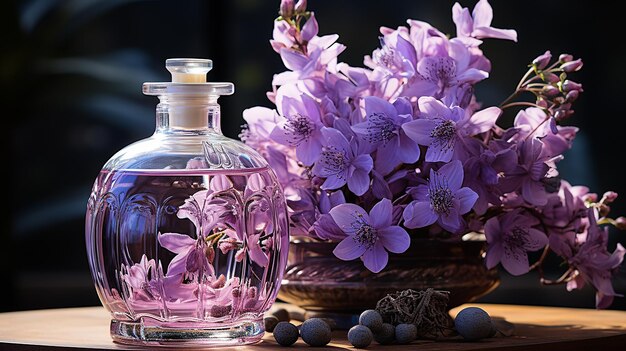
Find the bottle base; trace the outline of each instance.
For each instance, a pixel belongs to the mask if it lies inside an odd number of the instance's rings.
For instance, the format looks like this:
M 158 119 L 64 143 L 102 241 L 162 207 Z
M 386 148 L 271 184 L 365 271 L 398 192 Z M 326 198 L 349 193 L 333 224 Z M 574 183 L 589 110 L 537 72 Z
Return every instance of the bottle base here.
M 172 347 L 181 347 L 233 346 L 235 345 L 252 344 L 260 341 L 264 334 L 264 328 L 263 319 L 243 321 L 235 324 L 221 327 L 201 328 L 190 326 L 172 327 L 154 326 L 148 326 L 141 322 L 131 322 L 127 321 L 111 320 L 110 330 L 111 336 L 115 342 L 132 345 L 142 345 Z

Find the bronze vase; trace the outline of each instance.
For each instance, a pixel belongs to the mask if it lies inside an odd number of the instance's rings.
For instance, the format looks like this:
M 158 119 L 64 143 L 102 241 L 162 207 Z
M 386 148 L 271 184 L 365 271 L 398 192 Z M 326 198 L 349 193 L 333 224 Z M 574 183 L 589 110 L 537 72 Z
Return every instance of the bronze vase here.
M 450 291 L 449 308 L 470 302 L 488 293 L 500 284 L 497 269 L 487 269 L 484 263 L 484 253 L 486 245 L 485 241 L 468 241 L 454 242 L 426 239 L 413 239 L 409 249 L 404 254 L 390 254 L 388 264 L 380 273 L 373 273 L 366 269 L 360 260 L 346 261 L 338 259 L 332 252 L 336 243 L 308 241 L 296 238 L 290 244 L 288 264 L 279 293 L 279 298 L 313 312 L 325 312 L 353 314 L 375 306 L 377 301 L 387 294 L 406 289 L 423 290 L 429 288 Z

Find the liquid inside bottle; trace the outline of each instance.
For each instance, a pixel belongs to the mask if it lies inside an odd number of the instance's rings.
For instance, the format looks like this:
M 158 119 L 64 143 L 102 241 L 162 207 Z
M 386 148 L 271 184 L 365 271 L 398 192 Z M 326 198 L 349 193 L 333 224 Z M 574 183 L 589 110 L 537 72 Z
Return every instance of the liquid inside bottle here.
M 240 143 L 226 138 L 219 131 L 219 108 L 213 98 L 206 98 L 207 85 L 195 83 L 170 86 L 165 83 L 146 83 L 166 85 L 158 87 L 162 103 L 157 111 L 158 124 L 156 135 L 125 148 L 112 158 L 97 177 L 88 205 L 86 220 L 87 251 L 97 291 L 103 304 L 112 313 L 111 334 L 115 341 L 133 344 L 168 345 L 183 342 L 187 345 L 227 345 L 257 342 L 263 335 L 263 315 L 275 300 L 285 266 L 289 240 L 285 201 L 275 174 L 255 151 Z M 191 102 L 191 107 L 177 105 L 177 99 Z

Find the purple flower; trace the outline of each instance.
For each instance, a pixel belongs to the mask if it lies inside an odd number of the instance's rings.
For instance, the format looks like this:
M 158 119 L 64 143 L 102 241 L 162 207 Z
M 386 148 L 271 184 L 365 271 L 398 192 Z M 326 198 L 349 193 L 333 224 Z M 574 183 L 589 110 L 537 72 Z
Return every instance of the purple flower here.
M 469 45 L 476 46 L 481 42 L 473 39 L 492 38 L 511 40 L 517 43 L 517 34 L 515 30 L 505 29 L 500 29 L 491 27 L 491 23 L 493 18 L 493 10 L 487 0 L 480 0 L 475 6 L 471 16 L 468 8 L 462 8 L 459 3 L 455 3 L 452 9 L 453 15 L 453 20 L 456 25 L 457 36 Z
M 587 208 L 583 198 L 589 191 L 588 187 L 580 186 L 571 186 L 568 182 L 561 180 L 559 192 L 552 194 L 548 197 L 546 205 L 542 207 L 542 215 L 541 220 L 549 235 L 551 249 L 563 257 L 571 257 L 572 250 L 570 246 L 574 246 L 574 239 L 576 234 L 584 232 L 586 226 Z
M 607 249 L 608 239 L 608 233 L 607 228 L 601 228 L 597 223 L 593 209 L 588 209 L 589 228 L 587 232 L 586 240 L 579 248 L 575 255 L 568 260 L 568 263 L 578 271 L 579 275 L 574 279 L 568 282 L 567 289 L 570 290 L 582 288 L 587 281 L 597 290 L 596 295 L 596 308 L 606 308 L 610 306 L 613 300 L 614 296 L 622 296 L 614 291 L 611 282 L 612 273 L 615 272 L 622 262 L 626 253 L 626 250 L 619 242 L 613 254 L 609 253 Z
M 276 125 L 276 121 L 278 117 L 276 111 L 268 108 L 256 106 L 243 111 L 243 117 L 247 124 L 244 127 L 240 136 L 241 140 L 253 147 L 263 153 L 270 138 L 270 134 Z
M 524 110 L 519 111 L 514 121 L 514 126 L 519 132 L 513 136 L 513 140 L 520 142 L 530 137 L 540 139 L 544 145 L 545 154 L 550 157 L 554 157 L 560 155 L 571 148 L 574 139 L 579 128 L 571 126 L 556 126 L 556 133 L 552 130 L 550 118 L 541 108 L 531 107 Z
M 331 190 L 338 189 L 347 184 L 350 191 L 359 196 L 364 194 L 368 190 L 370 182 L 369 174 L 373 167 L 373 161 L 370 155 L 361 153 L 358 146 L 357 142 L 354 138 L 349 142 L 342 133 L 333 128 L 323 128 L 322 133 L 325 138 L 325 145 L 318 160 L 315 164 L 312 170 L 313 174 L 319 177 L 326 178 L 321 188 L 325 190 Z
M 544 183 L 550 167 L 547 163 L 548 158 L 544 156 L 543 151 L 544 144 L 538 139 L 532 138 L 519 143 L 517 148 L 519 164 L 511 171 L 504 174 L 504 177 L 499 180 L 502 188 L 505 192 L 518 191 L 520 192 L 524 200 L 533 205 L 542 206 L 546 204 L 548 195 L 545 188 Z
M 501 216 L 489 219 L 485 225 L 485 233 L 488 244 L 488 248 L 486 256 L 486 264 L 489 269 L 494 268 L 499 262 L 510 273 L 517 276 L 529 272 L 528 251 L 536 251 L 544 247 L 549 243 L 546 234 L 532 227 L 538 226 L 540 222 L 536 217 L 528 215 L 521 209 L 516 209 Z
M 156 276 L 159 274 L 163 275 L 161 270 L 157 271 L 155 260 L 153 259 L 148 260 L 147 256 L 144 253 L 141 258 L 140 262 L 129 267 L 123 266 L 124 267 L 121 274 L 122 279 L 125 283 L 131 294 L 132 300 L 149 301 L 154 300 L 156 295 L 158 296 L 159 292 L 155 287 L 155 282 L 159 277 Z
M 449 107 L 433 97 L 422 97 L 417 101 L 421 114 L 421 118 L 403 124 L 402 128 L 407 136 L 421 145 L 429 146 L 424 160 L 428 162 L 450 162 L 456 151 L 457 155 L 461 150 L 457 143 L 463 145 L 460 139 L 487 131 L 492 128 L 501 112 L 498 108 L 493 107 L 478 112 L 467 119 L 464 110 L 457 106 Z
M 369 146 L 369 152 L 376 150 L 375 168 L 381 175 L 386 175 L 392 171 L 398 164 L 405 163 L 414 163 L 419 159 L 420 153 L 419 146 L 411 139 L 406 134 L 402 128 L 403 124 L 412 120 L 412 108 L 409 101 L 402 98 L 397 100 L 393 105 L 386 101 L 377 97 L 365 97 L 365 103 L 366 121 L 352 126 L 352 128 Z
M 277 98 L 277 104 L 279 108 L 279 112 L 282 117 L 272 131 L 270 137 L 278 143 L 296 148 L 296 155 L 301 162 L 307 166 L 311 165 L 315 162 L 321 151 L 322 147 L 322 136 L 319 130 L 322 126 L 319 106 L 317 102 L 310 97 L 295 90 L 295 87 L 289 86 L 284 86 L 279 89 L 279 94 Z M 294 94 L 297 96 L 296 98 L 289 96 Z
M 345 235 L 341 229 L 336 224 L 329 213 L 331 209 L 346 202 L 343 192 L 340 190 L 332 192 L 322 191 L 319 200 L 319 209 L 321 213 L 316 221 L 311 228 L 318 237 L 323 240 L 334 240 L 334 241 L 343 239 Z
M 325 73 L 328 67 L 334 69 L 339 54 L 345 50 L 345 46 L 336 42 L 339 36 L 335 34 L 320 37 L 316 35 L 312 36 L 306 45 L 306 51 L 302 52 L 291 47 L 281 47 L 279 43 L 275 48 L 279 51 L 282 60 L 286 68 L 290 70 L 273 76 L 272 85 L 279 85 L 309 83 L 308 80 L 323 79 Z M 310 35 L 317 32 L 317 23 L 313 15 L 305 25 L 310 24 L 307 31 L 303 27 L 302 35 Z M 291 31 L 290 27 L 287 31 Z
M 369 214 L 359 206 L 352 204 L 341 204 L 330 210 L 330 214 L 335 222 L 347 236 L 336 247 L 333 252 L 338 258 L 346 261 L 361 258 L 366 268 L 375 273 L 379 272 L 388 264 L 388 251 L 395 253 L 401 253 L 407 250 L 410 244 L 410 238 L 408 234 L 402 227 L 392 224 L 392 217 L 393 207 L 391 201 L 387 199 L 383 199 L 372 208 Z
M 503 193 L 498 186 L 500 173 L 512 171 L 517 166 L 517 153 L 508 145 L 494 142 L 490 143 L 489 148 L 485 149 L 481 142 L 475 139 L 468 139 L 465 145 L 472 145 L 474 150 L 470 151 L 471 156 L 464 163 L 465 175 L 464 180 L 464 184 L 476 192 L 479 196 L 473 208 L 477 215 L 482 215 L 486 212 L 490 205 L 501 205 L 500 197 Z
M 463 168 L 461 162 L 457 160 L 443 166 L 437 171 L 431 169 L 428 185 L 419 185 L 411 190 L 414 200 L 405 209 L 403 215 L 406 228 L 419 228 L 428 226 L 436 222 L 444 229 L 455 234 L 463 228 L 463 220 L 461 216 L 471 210 L 478 196 L 474 191 L 467 187 L 461 187 L 463 182 Z
M 180 206 L 177 213 L 177 217 L 181 219 L 189 219 L 194 225 L 196 229 L 196 236 L 201 237 L 209 234 L 218 220 L 219 214 L 221 207 L 210 203 L 210 196 L 213 190 L 202 190 L 195 193 L 185 200 L 184 204 Z
M 415 79 L 402 93 L 403 96 L 431 96 L 441 99 L 450 91 L 455 92 L 455 89 L 450 89 L 466 83 L 473 84 L 485 79 L 490 75 L 485 70 L 478 68 L 472 67 L 472 54 L 464 44 L 453 40 L 448 43 L 448 49 L 446 53 L 423 57 L 422 59 L 417 62 Z
M 188 275 L 199 276 L 206 275 L 214 275 L 214 270 L 212 264 L 208 259 L 207 254 L 209 251 L 202 236 L 195 240 L 187 235 L 175 233 L 159 233 L 158 238 L 159 244 L 164 248 L 176 254 L 176 255 L 170 262 L 167 272 L 167 276 Z

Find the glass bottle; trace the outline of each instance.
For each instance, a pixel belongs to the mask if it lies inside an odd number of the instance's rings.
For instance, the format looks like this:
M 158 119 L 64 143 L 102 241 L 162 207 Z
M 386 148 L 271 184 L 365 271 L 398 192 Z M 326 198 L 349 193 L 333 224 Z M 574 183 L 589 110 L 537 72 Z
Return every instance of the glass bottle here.
M 86 242 L 90 267 L 99 297 L 112 316 L 111 333 L 113 339 L 121 343 L 151 345 L 226 345 L 252 343 L 260 340 L 264 333 L 263 315 L 275 300 L 286 263 L 289 242 L 285 200 L 276 176 L 262 157 L 245 144 L 225 137 L 220 130 L 220 107 L 217 103 L 218 96 L 233 94 L 233 83 L 206 82 L 206 74 L 212 67 L 212 61 L 201 59 L 168 59 L 165 66 L 172 74 L 172 82 L 143 84 L 144 95 L 158 95 L 160 102 L 156 108 L 157 126 L 154 134 L 121 150 L 108 161 L 96 179 L 88 204 L 86 219 Z

